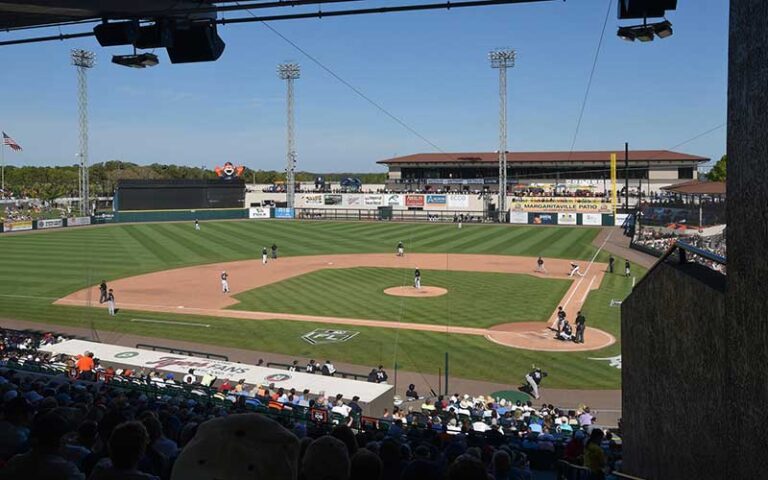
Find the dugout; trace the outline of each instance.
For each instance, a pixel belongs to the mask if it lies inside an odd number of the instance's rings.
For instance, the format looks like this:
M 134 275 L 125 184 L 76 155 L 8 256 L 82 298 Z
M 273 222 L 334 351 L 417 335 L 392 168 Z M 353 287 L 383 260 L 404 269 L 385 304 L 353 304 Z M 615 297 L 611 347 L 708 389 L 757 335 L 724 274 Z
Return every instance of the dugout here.
M 168 180 L 119 180 L 115 198 L 115 211 L 122 212 L 128 211 L 157 210 L 221 209 L 243 209 L 245 204 L 245 185 L 244 180 L 238 178 L 229 180 L 216 179 L 212 180 L 196 179 Z

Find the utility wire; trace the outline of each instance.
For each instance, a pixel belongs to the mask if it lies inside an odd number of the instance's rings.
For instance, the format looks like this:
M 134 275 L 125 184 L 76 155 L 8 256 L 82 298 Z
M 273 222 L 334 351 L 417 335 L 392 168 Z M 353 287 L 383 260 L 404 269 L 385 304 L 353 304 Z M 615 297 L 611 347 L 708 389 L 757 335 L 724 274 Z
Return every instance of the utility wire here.
M 315 64 L 372 106 L 414 135 L 429 145 L 438 152 L 445 153 L 441 148 L 403 120 L 389 111 L 358 88 L 342 77 L 329 67 L 303 48 L 276 29 L 267 22 L 261 21 L 260 23 L 277 36 L 290 45 Z M 248 14 L 255 18 L 256 16 L 250 9 L 244 9 Z M 234 3 L 239 5 L 239 1 Z
M 602 29 L 595 53 L 585 92 L 581 106 L 569 153 L 569 159 L 574 149 L 577 138 L 590 91 L 600 52 L 605 33 L 606 28 L 612 5 L 613 0 L 609 0 L 607 9 Z

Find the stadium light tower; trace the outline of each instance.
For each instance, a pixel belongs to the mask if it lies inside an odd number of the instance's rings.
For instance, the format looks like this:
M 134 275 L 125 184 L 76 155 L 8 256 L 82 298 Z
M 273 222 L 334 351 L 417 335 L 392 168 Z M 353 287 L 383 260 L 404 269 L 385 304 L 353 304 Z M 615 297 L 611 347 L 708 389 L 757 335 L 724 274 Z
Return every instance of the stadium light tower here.
M 295 198 L 295 179 L 296 155 L 294 141 L 294 80 L 300 78 L 300 66 L 296 63 L 283 63 L 278 66 L 278 74 L 281 79 L 286 81 L 287 91 L 287 155 L 286 180 L 287 208 L 294 208 Z
M 500 121 L 499 142 L 499 176 L 498 213 L 498 218 L 500 222 L 506 222 L 507 184 L 507 69 L 513 67 L 515 63 L 516 51 L 512 49 L 499 49 L 490 52 L 489 57 L 492 68 L 499 70 Z
M 77 67 L 78 87 L 79 125 L 80 133 L 78 157 L 80 161 L 79 184 L 80 206 L 80 212 L 84 215 L 90 215 L 90 210 L 89 200 L 90 198 L 89 188 L 88 159 L 88 103 L 87 80 L 87 70 L 91 68 L 95 65 L 95 54 L 89 51 L 80 49 L 72 49 L 71 54 L 72 64 Z

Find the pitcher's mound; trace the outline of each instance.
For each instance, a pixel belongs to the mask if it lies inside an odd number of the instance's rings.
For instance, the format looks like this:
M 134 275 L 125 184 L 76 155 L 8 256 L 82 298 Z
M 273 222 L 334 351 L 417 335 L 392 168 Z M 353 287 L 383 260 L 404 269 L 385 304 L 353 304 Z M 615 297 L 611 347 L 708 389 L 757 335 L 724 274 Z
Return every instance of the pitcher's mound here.
M 384 290 L 385 294 L 394 296 L 413 297 L 435 297 L 445 295 L 448 291 L 445 289 L 440 287 L 428 286 L 422 286 L 421 288 L 417 289 L 411 286 L 401 286 L 397 287 L 392 287 Z

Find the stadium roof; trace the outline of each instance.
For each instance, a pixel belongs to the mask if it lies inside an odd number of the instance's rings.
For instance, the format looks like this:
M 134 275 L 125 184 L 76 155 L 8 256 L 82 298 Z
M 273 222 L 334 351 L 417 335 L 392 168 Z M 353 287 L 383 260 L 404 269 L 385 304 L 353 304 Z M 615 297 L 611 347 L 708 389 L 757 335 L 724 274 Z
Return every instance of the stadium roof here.
M 712 182 L 696 180 L 693 180 L 664 187 L 660 189 L 666 191 L 673 193 L 688 195 L 726 195 L 726 182 Z
M 610 160 L 611 153 L 616 153 L 620 164 L 623 160 L 624 151 L 578 151 L 570 152 L 566 151 L 538 152 L 509 152 L 506 159 L 510 163 L 562 163 L 605 162 Z M 434 163 L 432 164 L 452 164 L 479 163 L 498 164 L 498 152 L 470 152 L 468 153 L 421 153 L 382 160 L 376 163 L 388 165 Z M 709 161 L 708 158 L 677 152 L 665 150 L 634 150 L 629 152 L 629 162 L 665 161 L 704 162 Z

